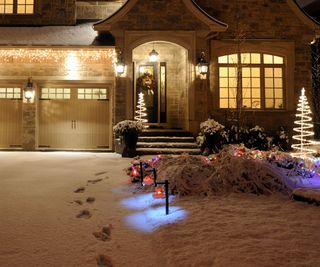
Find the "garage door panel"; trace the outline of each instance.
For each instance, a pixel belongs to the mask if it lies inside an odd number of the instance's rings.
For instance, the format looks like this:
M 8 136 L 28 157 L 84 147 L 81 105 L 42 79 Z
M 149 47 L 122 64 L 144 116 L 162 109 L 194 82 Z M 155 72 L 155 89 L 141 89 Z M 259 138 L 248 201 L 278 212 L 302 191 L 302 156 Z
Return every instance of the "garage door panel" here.
M 21 146 L 22 142 L 22 100 L 1 99 L 0 102 L 0 147 L 3 148 L 17 147 Z
M 109 114 L 110 110 L 109 102 L 90 99 L 78 99 L 75 88 L 71 92 L 71 98 L 62 100 L 40 100 L 40 112 L 39 119 L 40 125 L 39 146 L 61 149 L 87 149 L 108 148 L 110 144 L 109 136 L 110 132 Z

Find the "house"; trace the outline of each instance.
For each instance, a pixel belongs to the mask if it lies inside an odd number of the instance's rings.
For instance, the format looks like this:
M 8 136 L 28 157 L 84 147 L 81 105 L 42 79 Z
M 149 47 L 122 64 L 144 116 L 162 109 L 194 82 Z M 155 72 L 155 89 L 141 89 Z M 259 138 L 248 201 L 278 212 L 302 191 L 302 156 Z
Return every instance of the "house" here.
M 0 33 L 2 37 L 0 41 L 0 147 L 4 149 L 21 148 L 25 150 L 52 149 L 93 149 L 112 150 L 114 146 L 112 128 L 116 122 L 133 118 L 138 95 L 142 90 L 145 98 L 149 124 L 155 127 L 186 130 L 196 135 L 199 129 L 199 123 L 211 117 L 224 124 L 240 123 L 263 126 L 269 131 L 275 131 L 281 125 L 288 130 L 292 129 L 295 107 L 301 87 L 305 87 L 309 97 L 311 97 L 311 63 L 310 42 L 320 34 L 319 25 L 302 11 L 294 0 L 232 0 L 228 1 L 212 0 L 131 0 L 125 1 L 15 0 L 0 2 Z M 124 63 L 124 71 L 117 72 L 115 68 L 116 62 Z M 148 57 L 152 50 L 158 54 L 156 62 Z

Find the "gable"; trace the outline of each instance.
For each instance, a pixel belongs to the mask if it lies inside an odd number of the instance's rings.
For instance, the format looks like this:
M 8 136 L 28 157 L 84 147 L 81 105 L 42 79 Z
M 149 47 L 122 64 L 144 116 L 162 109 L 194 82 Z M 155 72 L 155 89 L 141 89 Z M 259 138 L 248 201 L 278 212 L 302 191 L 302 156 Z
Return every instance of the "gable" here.
M 151 1 L 137 0 L 128 0 L 122 7 L 120 10 L 108 18 L 95 24 L 94 29 L 98 31 L 123 30 L 181 30 L 208 31 L 223 32 L 228 28 L 227 24 L 217 20 L 208 14 L 197 5 L 194 0 L 155 0 Z

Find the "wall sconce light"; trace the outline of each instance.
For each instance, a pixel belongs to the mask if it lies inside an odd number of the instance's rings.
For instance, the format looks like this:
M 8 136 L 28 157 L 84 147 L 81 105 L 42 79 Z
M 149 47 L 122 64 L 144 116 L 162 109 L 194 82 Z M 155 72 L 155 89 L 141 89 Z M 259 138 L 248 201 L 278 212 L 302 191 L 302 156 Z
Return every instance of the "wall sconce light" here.
M 122 57 L 122 53 L 123 52 L 119 51 L 118 58 L 116 66 L 116 72 L 121 75 L 122 74 L 125 72 L 125 65 Z
M 205 60 L 205 52 L 202 51 L 199 60 L 198 58 L 197 70 L 198 68 L 198 73 L 202 75 L 204 75 L 208 74 L 209 63 Z
M 29 77 L 27 83 L 26 87 L 24 89 L 24 98 L 28 101 L 26 102 L 30 102 L 34 97 L 34 89 L 32 79 L 32 77 Z

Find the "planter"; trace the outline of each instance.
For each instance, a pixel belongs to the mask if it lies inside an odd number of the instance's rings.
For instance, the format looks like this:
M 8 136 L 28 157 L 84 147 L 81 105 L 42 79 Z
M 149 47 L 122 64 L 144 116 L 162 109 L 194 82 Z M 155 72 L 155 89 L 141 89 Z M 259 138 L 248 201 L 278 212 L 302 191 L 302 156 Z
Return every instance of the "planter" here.
M 124 145 L 122 153 L 122 157 L 133 157 L 137 155 L 136 149 L 138 138 L 138 133 L 136 132 L 128 132 L 130 133 L 125 133 L 121 136 L 122 142 Z

